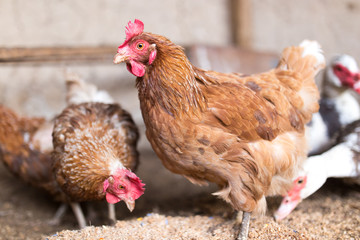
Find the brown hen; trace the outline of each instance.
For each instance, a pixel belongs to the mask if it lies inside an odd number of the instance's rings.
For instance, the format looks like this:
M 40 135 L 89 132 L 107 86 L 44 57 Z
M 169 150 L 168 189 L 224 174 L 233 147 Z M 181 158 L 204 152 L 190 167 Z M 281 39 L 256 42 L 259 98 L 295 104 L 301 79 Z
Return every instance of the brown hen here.
M 106 92 L 100 91 L 93 85 L 84 82 L 80 79 L 73 77 L 67 81 L 67 103 L 72 105 L 68 107 L 56 118 L 54 128 L 54 121 L 48 121 L 42 118 L 30 118 L 20 117 L 10 109 L 0 105 L 0 158 L 12 173 L 19 177 L 24 181 L 36 187 L 44 189 L 58 201 L 63 203 L 50 223 L 56 224 L 60 221 L 60 217 L 64 214 L 68 203 L 72 208 L 81 228 L 86 226 L 86 222 L 78 202 L 105 199 L 109 202 L 109 218 L 116 221 L 114 204 L 122 200 L 126 202 L 128 208 L 132 211 L 135 205 L 135 200 L 144 193 L 143 184 L 140 180 L 131 170 L 135 170 L 138 163 L 138 153 L 136 149 L 138 138 L 138 131 L 129 113 L 122 109 L 118 104 L 102 103 L 98 101 L 111 102 L 111 98 Z M 79 104 L 70 104 L 77 101 Z
M 136 169 L 138 162 L 137 142 L 139 137 L 138 130 L 129 113 L 115 103 L 103 103 L 99 101 L 112 101 L 111 97 L 105 92 L 98 91 L 94 85 L 87 84 L 77 77 L 67 80 L 67 101 L 69 105 L 55 120 L 53 134 L 53 142 L 54 150 L 52 155 L 54 163 L 53 170 L 58 184 L 66 195 L 72 206 L 82 227 L 86 224 L 78 202 L 106 199 L 109 204 L 109 218 L 116 222 L 114 204 L 120 201 L 124 201 L 131 212 L 135 206 L 135 200 L 144 193 L 143 183 L 132 171 Z M 71 104 L 75 101 L 79 104 Z
M 115 63 L 126 62 L 128 70 L 137 76 L 136 85 L 138 89 L 141 108 L 146 128 L 146 134 L 153 148 L 167 169 L 175 173 L 181 174 L 194 183 L 202 185 L 208 181 L 217 183 L 220 189 L 216 194 L 227 202 L 236 210 L 244 211 L 242 226 L 239 239 L 246 239 L 251 212 L 264 213 L 266 208 L 265 195 L 284 194 L 291 185 L 292 177 L 306 157 L 307 150 L 303 127 L 311 118 L 312 114 L 318 110 L 319 93 L 313 78 L 324 66 L 324 58 L 317 42 L 304 41 L 300 46 L 287 48 L 283 51 L 278 67 L 267 72 L 248 76 L 237 74 L 226 74 L 198 69 L 191 64 L 185 55 L 183 49 L 164 37 L 150 33 L 143 32 L 143 23 L 137 19 L 126 27 L 126 41 L 119 47 L 114 59 Z

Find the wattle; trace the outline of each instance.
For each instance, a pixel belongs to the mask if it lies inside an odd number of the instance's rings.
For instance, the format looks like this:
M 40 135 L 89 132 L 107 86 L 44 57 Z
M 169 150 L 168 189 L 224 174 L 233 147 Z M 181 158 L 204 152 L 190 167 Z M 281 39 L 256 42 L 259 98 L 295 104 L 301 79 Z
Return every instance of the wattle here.
M 144 76 L 145 72 L 145 65 L 142 64 L 132 60 L 127 64 L 127 69 L 134 75 L 138 77 L 140 77 Z
M 110 193 L 106 193 L 106 199 L 108 203 L 113 204 L 117 203 L 118 202 L 122 200 L 118 197 Z

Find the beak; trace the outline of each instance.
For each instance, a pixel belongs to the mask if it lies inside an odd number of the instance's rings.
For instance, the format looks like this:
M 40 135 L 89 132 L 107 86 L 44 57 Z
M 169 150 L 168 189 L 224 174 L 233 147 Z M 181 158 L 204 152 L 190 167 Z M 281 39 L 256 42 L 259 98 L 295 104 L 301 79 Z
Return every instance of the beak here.
M 291 199 L 290 197 L 286 196 L 283 200 L 280 206 L 274 214 L 275 221 L 280 221 L 289 215 L 301 201 L 301 199 Z
M 129 60 L 129 57 L 126 55 L 122 53 L 117 53 L 114 57 L 113 62 L 116 64 L 118 64 L 125 61 Z
M 131 200 L 124 200 L 124 202 L 125 202 L 127 206 L 131 213 L 134 209 L 135 207 L 135 201 Z
M 360 94 L 360 81 L 357 81 L 357 83 L 356 81 L 354 85 L 353 88 L 356 92 Z

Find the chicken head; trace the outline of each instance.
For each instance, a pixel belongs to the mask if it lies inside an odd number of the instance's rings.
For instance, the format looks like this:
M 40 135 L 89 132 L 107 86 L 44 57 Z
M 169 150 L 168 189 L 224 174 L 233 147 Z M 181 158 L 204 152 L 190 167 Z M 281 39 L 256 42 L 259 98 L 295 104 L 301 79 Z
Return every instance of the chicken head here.
M 318 156 L 313 156 L 308 159 L 304 164 L 304 170 L 300 171 L 296 178 L 294 179 L 292 187 L 284 197 L 282 201 L 280 206 L 274 215 L 276 221 L 280 221 L 290 214 L 301 201 L 311 195 L 321 187 L 326 181 L 327 177 L 324 159 Z
M 335 86 L 340 87 L 347 87 L 354 88 L 359 94 L 360 92 L 360 85 L 359 80 L 360 76 L 360 72 L 356 62 L 354 58 L 348 55 L 344 54 L 337 57 L 332 61 L 331 66 L 332 67 L 327 68 L 327 71 L 328 79 L 330 79 Z
M 119 63 L 125 61 L 128 69 L 132 74 L 138 77 L 144 76 L 146 67 L 147 65 L 151 65 L 156 57 L 157 53 L 156 48 L 156 44 L 150 42 L 143 38 L 138 37 L 143 31 L 144 25 L 141 21 L 136 19 L 133 24 L 131 21 L 126 28 L 126 37 L 125 41 L 122 45 L 118 47 L 117 53 L 114 58 L 114 63 Z
M 141 181 L 135 174 L 130 171 L 126 169 L 118 169 L 115 173 L 105 180 L 103 185 L 103 189 L 106 194 L 106 199 L 109 204 L 114 204 L 120 201 L 124 201 L 130 211 L 133 211 L 135 204 L 135 200 L 139 198 L 144 192 L 144 185 Z

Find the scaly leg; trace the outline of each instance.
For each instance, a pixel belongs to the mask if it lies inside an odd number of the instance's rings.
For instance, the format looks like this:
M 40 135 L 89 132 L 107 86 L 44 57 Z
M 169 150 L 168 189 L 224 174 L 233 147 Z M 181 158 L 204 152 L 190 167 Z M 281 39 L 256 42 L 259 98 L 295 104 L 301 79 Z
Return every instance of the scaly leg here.
M 114 225 L 116 222 L 116 217 L 115 208 L 115 204 L 112 204 L 108 203 L 108 210 L 109 218 L 112 222 Z
M 70 205 L 73 211 L 78 222 L 79 226 L 81 229 L 86 227 L 86 221 L 83 213 L 81 209 L 80 204 L 75 202 L 71 202 Z
M 240 232 L 238 237 L 237 240 L 247 240 L 249 227 L 250 222 L 250 218 L 251 214 L 250 212 L 243 212 L 243 216 L 242 219 Z
M 54 216 L 49 222 L 50 225 L 58 225 L 60 223 L 61 219 L 64 215 L 67 209 L 68 205 L 66 203 L 62 203 L 58 209 L 57 210 Z

